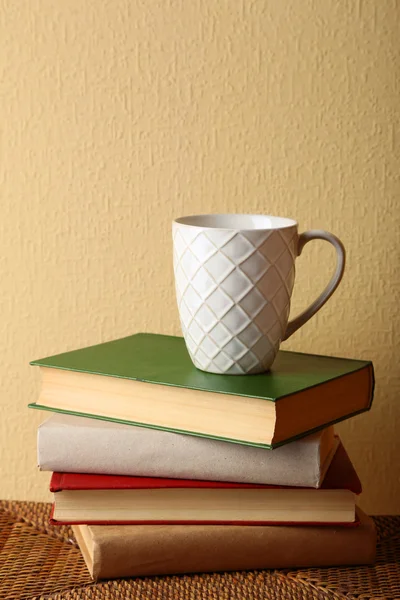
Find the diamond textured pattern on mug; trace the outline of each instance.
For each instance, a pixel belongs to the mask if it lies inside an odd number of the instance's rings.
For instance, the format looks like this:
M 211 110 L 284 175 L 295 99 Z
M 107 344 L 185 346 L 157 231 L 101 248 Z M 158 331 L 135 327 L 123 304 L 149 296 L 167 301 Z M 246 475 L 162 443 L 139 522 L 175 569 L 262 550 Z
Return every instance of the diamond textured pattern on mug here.
M 232 339 L 232 335 L 230 331 L 226 328 L 225 324 L 224 326 L 219 320 L 209 333 L 209 337 L 219 345 L 219 347 L 222 347 Z
M 240 232 L 210 229 L 200 231 L 194 227 L 174 227 L 174 264 L 177 298 L 181 316 L 181 324 L 187 347 L 194 363 L 198 368 L 217 373 L 248 373 L 260 371 L 260 366 L 268 367 L 275 355 L 286 329 L 294 280 L 294 262 L 296 246 L 296 233 L 291 229 Z
M 186 249 L 183 254 L 179 262 L 180 266 L 188 278 L 189 274 L 192 278 L 193 273 L 197 273 L 201 266 L 200 262 L 190 249 Z
M 206 261 L 204 265 L 207 270 L 217 283 L 224 280 L 231 272 L 235 270 L 235 264 L 221 253 L 215 253 L 211 258 Z
M 186 286 L 182 295 L 182 300 L 191 314 L 195 315 L 197 311 L 202 305 L 202 299 L 196 291 L 192 286 Z M 184 284 L 184 281 L 180 283 Z
M 246 239 L 243 235 L 238 234 L 233 238 L 226 244 L 222 248 L 222 253 L 226 256 L 235 264 L 241 263 L 252 254 L 254 253 L 256 249 L 253 244 Z
M 256 282 L 266 273 L 270 266 L 270 264 L 262 254 L 257 251 L 252 255 L 248 259 L 241 263 L 240 267 L 243 272 L 248 276 L 251 281 Z
M 207 298 L 217 287 L 217 284 L 208 272 L 204 267 L 200 267 L 193 278 L 191 278 L 191 282 L 196 292 L 200 295 L 203 300 Z
M 235 303 L 229 295 L 219 288 L 218 288 L 207 298 L 207 304 L 219 320 L 230 310 Z
M 242 298 L 247 295 L 254 286 L 254 283 L 241 271 L 240 267 L 236 267 L 234 271 L 229 275 L 220 283 L 220 287 L 226 292 L 226 294 L 232 298 L 237 302 Z

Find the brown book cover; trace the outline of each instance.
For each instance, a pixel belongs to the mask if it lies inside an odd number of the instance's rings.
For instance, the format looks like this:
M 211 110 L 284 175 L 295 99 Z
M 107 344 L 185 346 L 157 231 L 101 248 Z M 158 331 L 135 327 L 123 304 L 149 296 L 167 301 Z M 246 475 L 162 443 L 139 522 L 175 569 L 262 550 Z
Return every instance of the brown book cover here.
M 355 528 L 308 526 L 264 526 L 260 527 L 248 526 L 158 525 L 94 526 L 80 525 L 72 527 L 90 573 L 94 579 L 102 579 L 137 576 L 226 571 L 253 569 L 372 564 L 375 560 L 376 544 L 376 533 L 373 520 L 358 508 L 359 527 Z

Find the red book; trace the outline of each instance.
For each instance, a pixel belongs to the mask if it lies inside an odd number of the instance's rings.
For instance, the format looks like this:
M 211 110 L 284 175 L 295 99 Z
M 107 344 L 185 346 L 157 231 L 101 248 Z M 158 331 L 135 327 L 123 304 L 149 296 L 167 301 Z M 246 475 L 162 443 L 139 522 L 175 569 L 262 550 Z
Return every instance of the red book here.
M 176 479 L 69 473 L 53 473 L 49 490 L 55 493 L 52 517 L 53 524 L 207 524 L 240 524 L 244 525 L 267 524 L 357 524 L 355 514 L 355 494 L 362 493 L 361 483 L 342 444 L 340 444 L 320 489 Z

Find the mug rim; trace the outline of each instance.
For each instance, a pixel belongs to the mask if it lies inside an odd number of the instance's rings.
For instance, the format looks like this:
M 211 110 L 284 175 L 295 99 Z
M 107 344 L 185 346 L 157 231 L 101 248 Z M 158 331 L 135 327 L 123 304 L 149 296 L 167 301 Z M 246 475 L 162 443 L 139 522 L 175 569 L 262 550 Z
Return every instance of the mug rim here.
M 191 228 L 216 230 L 235 231 L 266 231 L 278 229 L 287 229 L 291 227 L 298 227 L 298 222 L 293 219 L 272 215 L 244 213 L 207 213 L 203 214 L 189 215 L 174 219 L 172 224 Z M 258 219 L 262 220 L 267 219 L 274 220 L 277 224 L 269 226 L 239 227 L 231 227 L 206 224 L 201 222 L 203 220 L 205 221 L 214 219 L 244 218 L 249 219 Z M 196 221 L 191 223 L 186 221 Z

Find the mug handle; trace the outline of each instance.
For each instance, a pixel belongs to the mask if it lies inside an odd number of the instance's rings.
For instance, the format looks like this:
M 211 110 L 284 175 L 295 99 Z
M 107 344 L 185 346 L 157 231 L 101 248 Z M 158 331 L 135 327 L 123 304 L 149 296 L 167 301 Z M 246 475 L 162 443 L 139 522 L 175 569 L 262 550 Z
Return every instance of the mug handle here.
M 310 319 L 325 304 L 335 291 L 341 281 L 344 272 L 346 255 L 345 249 L 342 243 L 336 236 L 329 232 L 321 230 L 311 230 L 299 234 L 297 250 L 297 256 L 300 256 L 305 244 L 314 239 L 321 239 L 327 241 L 333 245 L 337 253 L 337 262 L 335 272 L 327 286 L 312 304 L 296 317 L 288 322 L 286 331 L 282 341 L 286 340 Z

